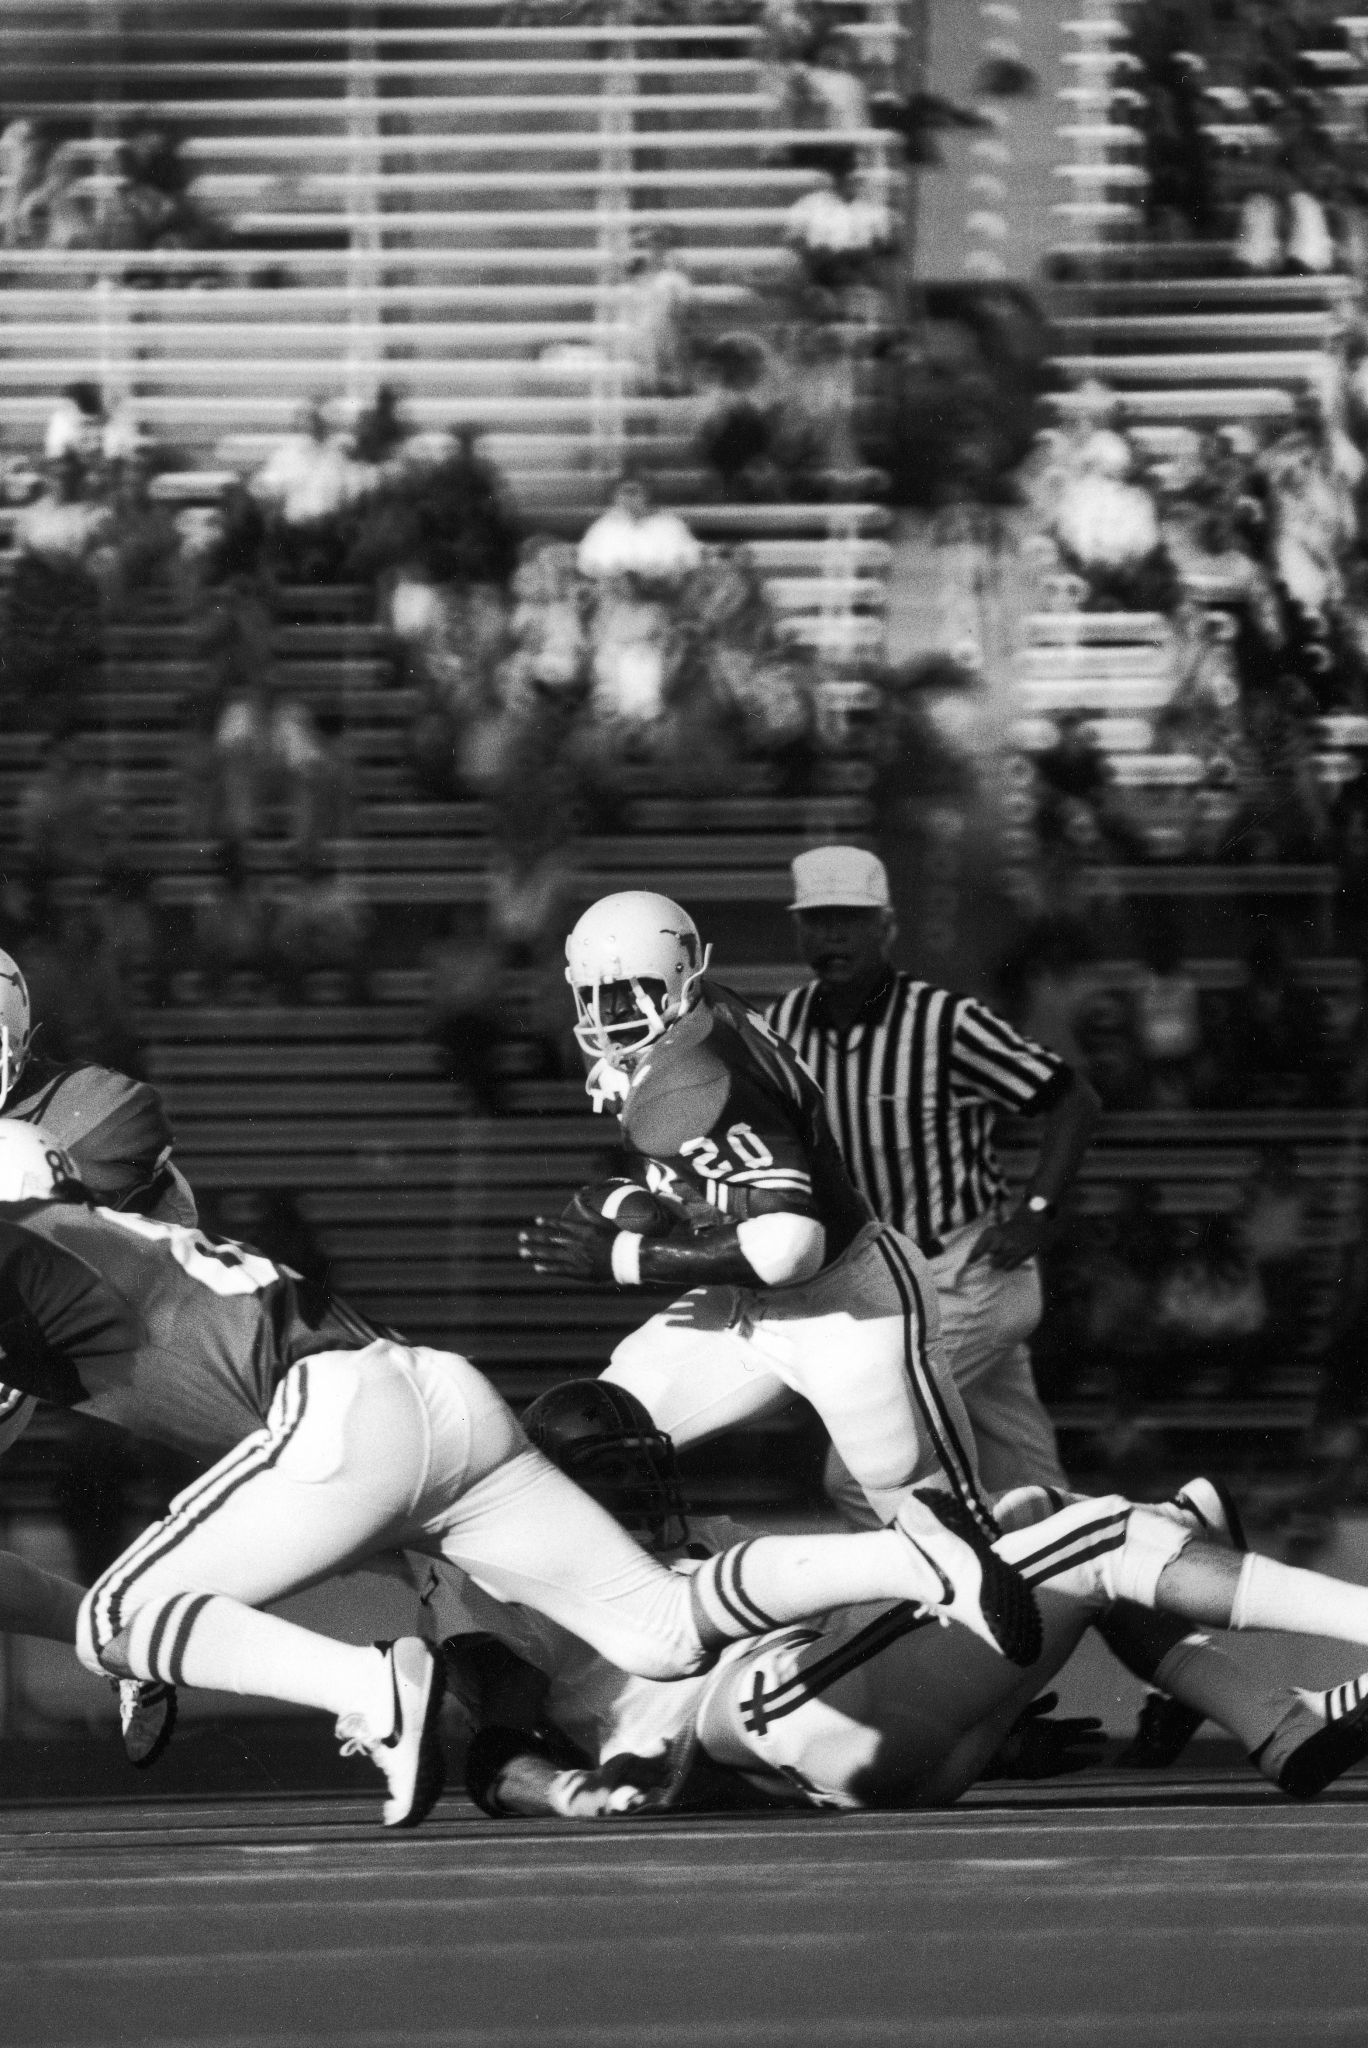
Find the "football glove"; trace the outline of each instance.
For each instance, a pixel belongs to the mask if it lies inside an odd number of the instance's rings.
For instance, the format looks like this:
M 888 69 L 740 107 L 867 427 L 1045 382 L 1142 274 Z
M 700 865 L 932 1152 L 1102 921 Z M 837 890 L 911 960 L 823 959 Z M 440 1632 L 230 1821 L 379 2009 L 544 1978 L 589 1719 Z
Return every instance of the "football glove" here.
M 530 1261 L 537 1273 L 591 1283 L 609 1283 L 613 1281 L 612 1252 L 616 1232 L 566 1218 L 553 1222 L 539 1216 L 534 1223 L 519 1232 L 519 1252 L 521 1257 Z
M 672 1803 L 676 1789 L 672 1762 L 668 1755 L 648 1759 L 623 1751 L 594 1769 L 562 1771 L 548 1790 L 553 1809 L 564 1818 L 599 1819 L 647 1813 Z
M 1023 1710 L 980 1775 L 982 1779 L 1034 1780 L 1080 1772 L 1098 1761 L 1107 1740 L 1098 1717 L 1052 1717 L 1059 1697 L 1052 1691 L 1039 1697 Z

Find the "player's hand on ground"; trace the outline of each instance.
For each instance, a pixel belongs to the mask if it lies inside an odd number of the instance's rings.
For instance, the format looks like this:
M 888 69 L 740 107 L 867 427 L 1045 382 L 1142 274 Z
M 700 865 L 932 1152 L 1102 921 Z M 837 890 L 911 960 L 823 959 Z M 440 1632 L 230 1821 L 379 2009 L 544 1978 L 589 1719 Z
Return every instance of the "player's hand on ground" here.
M 609 1818 L 658 1810 L 669 1804 L 673 1787 L 671 1762 L 668 1756 L 645 1758 L 623 1751 L 593 1770 L 569 1770 L 560 1772 L 547 1790 L 553 1809 L 565 1818 L 584 1819 Z
M 989 1225 L 976 1240 L 965 1262 L 966 1267 L 982 1261 L 999 1270 L 1013 1270 L 1025 1264 L 1046 1249 L 1053 1236 L 1053 1227 L 1050 1219 L 1021 1210 L 999 1221 Z
M 593 1226 L 563 1219 L 555 1221 L 540 1217 L 519 1233 L 519 1254 L 530 1262 L 538 1273 L 587 1282 L 606 1282 L 612 1279 L 612 1254 L 613 1234 Z
M 1107 1741 L 1099 1718 L 1054 1716 L 1059 1696 L 1051 1691 L 1032 1702 L 1018 1717 L 982 1774 L 983 1778 L 1034 1780 L 1078 1772 L 1096 1764 Z

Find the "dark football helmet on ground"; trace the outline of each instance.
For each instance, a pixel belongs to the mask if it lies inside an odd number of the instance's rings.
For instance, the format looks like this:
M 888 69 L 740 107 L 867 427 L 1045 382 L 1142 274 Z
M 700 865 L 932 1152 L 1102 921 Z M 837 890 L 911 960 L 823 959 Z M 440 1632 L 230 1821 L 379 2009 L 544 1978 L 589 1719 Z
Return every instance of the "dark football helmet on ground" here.
M 689 1534 L 673 1443 L 668 1435 L 658 1430 L 645 1406 L 630 1392 L 602 1379 L 566 1381 L 537 1397 L 522 1414 L 522 1424 L 534 1446 L 651 1548 L 662 1551 L 686 1546 Z

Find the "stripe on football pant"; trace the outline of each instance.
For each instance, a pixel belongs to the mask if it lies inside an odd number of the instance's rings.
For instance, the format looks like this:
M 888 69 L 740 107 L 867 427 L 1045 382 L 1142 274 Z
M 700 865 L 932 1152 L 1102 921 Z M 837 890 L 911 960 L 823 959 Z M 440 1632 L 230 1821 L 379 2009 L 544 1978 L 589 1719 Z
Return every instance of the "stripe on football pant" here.
M 307 1359 L 292 1369 L 276 1392 L 281 1404 L 278 1424 L 268 1425 L 267 1433 L 255 1432 L 240 1446 L 182 1494 L 168 1515 L 145 1532 L 97 1582 L 90 1611 L 92 1636 L 97 1654 L 122 1632 L 126 1602 L 141 1577 L 167 1557 L 246 1484 L 275 1465 L 303 1421 L 308 1405 Z
M 972 1456 L 960 1439 L 929 1361 L 927 1342 L 928 1319 L 920 1283 L 909 1259 L 894 1234 L 884 1229 L 873 1240 L 887 1266 L 903 1305 L 904 1349 L 907 1373 L 916 1403 L 941 1466 L 953 1492 L 972 1513 L 986 1537 L 996 1538 L 1000 1532 L 976 1486 Z
M 935 1618 L 913 1603 L 901 1602 L 840 1647 L 766 1692 L 760 1672 L 741 1709 L 742 1722 L 749 1732 L 762 1736 L 772 1722 L 787 1716 L 907 1634 L 929 1625 Z M 806 1640 L 821 1641 L 820 1635 L 812 1634 Z
M 1032 1586 L 1060 1576 L 1070 1569 L 1122 1548 L 1126 1539 L 1130 1510 L 1124 1509 L 1082 1519 L 1065 1532 L 1053 1536 L 1013 1562 L 1013 1568 Z

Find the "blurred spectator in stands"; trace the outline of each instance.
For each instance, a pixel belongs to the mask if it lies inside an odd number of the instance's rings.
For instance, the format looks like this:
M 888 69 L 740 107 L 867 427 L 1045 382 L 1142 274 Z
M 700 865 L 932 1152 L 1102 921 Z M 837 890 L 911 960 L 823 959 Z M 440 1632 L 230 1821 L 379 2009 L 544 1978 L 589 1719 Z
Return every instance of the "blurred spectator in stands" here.
M 116 851 L 105 861 L 91 908 L 102 951 L 118 981 L 129 1009 L 162 1004 L 166 1000 L 169 977 L 170 945 L 165 916 L 153 894 L 153 877 L 149 871 L 133 864 L 122 851 Z
M 1073 1019 L 1073 1033 L 1082 1056 L 1081 1065 L 1107 1110 L 1121 1112 L 1140 1110 L 1148 1106 L 1149 1076 L 1134 1035 L 1130 1009 L 1118 991 L 1102 989 L 1082 1000 Z
M 1289 609 L 1291 630 L 1303 639 L 1328 640 L 1332 616 L 1344 599 L 1343 557 L 1358 535 L 1351 487 L 1335 465 L 1323 415 L 1314 403 L 1302 406 L 1294 423 L 1277 435 L 1264 451 L 1260 465 L 1268 497 L 1270 565 Z M 1297 666 L 1326 709 L 1334 691 L 1329 655 L 1315 655 Z
M 10 120 L 0 132 L 0 245 L 7 249 L 36 248 L 44 246 L 46 222 L 34 198 L 44 184 L 54 144 L 50 131 L 42 123 L 24 117 Z
M 79 402 L 67 398 L 50 419 L 45 444 L 45 481 L 40 495 L 20 510 L 14 526 L 14 555 L 1 646 L 6 690 L 17 698 L 11 715 L 26 724 L 49 730 L 70 723 L 96 687 L 103 650 L 100 597 L 93 566 L 110 533 L 108 508 L 91 492 L 91 470 L 86 451 L 93 431 Z
M 1171 906 L 1160 900 L 1150 904 L 1141 926 L 1139 970 L 1131 994 L 1133 1037 L 1150 1076 L 1150 1107 L 1160 1111 L 1184 1110 L 1200 1101 L 1209 1082 L 1202 1031 L 1200 994 L 1197 981 L 1186 961 L 1179 921 Z
M 857 287 L 878 289 L 883 281 L 883 264 L 894 243 L 894 222 L 887 206 L 868 197 L 853 161 L 826 172 L 822 184 L 795 201 L 786 215 L 785 232 L 787 241 L 800 260 L 808 283 L 833 301 L 831 314 L 840 314 L 842 296 Z
M 855 363 L 840 334 L 821 320 L 791 323 L 786 330 L 786 344 L 771 381 L 770 424 L 772 456 L 788 487 L 799 498 L 839 498 L 850 495 L 853 477 L 864 467 L 855 433 Z
M 505 681 L 505 689 L 526 687 L 553 697 L 582 695 L 587 687 L 589 648 L 586 620 L 587 587 L 580 582 L 574 548 L 568 543 L 536 535 L 523 544 L 511 591 L 514 604 L 510 624 L 513 652 L 510 658 L 516 672 Z
M 1220 1007 L 1219 1028 L 1213 1031 L 1212 1044 L 1220 1063 L 1215 1085 L 1218 1101 L 1244 1108 L 1323 1107 L 1335 1100 L 1338 1090 L 1337 1066 L 1327 1010 L 1320 993 L 1296 975 L 1289 937 L 1279 924 L 1267 923 L 1257 930 L 1246 953 L 1244 984 Z
M 1331 809 L 1331 847 L 1338 874 L 1335 911 L 1338 941 L 1368 970 L 1368 761 L 1361 756 L 1356 774 L 1340 789 Z
M 1368 1404 L 1368 1184 L 1359 1178 L 1353 1187 L 1336 1248 L 1336 1268 L 1326 1331 L 1310 1333 L 1307 1346 L 1316 1360 L 1313 1406 L 1302 1449 L 1306 1469 L 1306 1506 L 1331 1511 L 1361 1497 L 1357 1480 L 1365 1446 L 1365 1408 Z
M 226 838 L 213 850 L 213 873 L 194 910 L 193 958 L 210 1000 L 249 1005 L 260 1001 L 273 986 L 277 966 L 273 942 L 273 908 L 256 877 L 248 870 L 241 842 Z
M 266 516 L 266 544 L 273 563 L 281 579 L 313 584 L 341 580 L 353 541 L 351 519 L 364 479 L 351 455 L 347 436 L 333 429 L 323 404 L 314 400 L 303 410 L 297 430 L 282 439 L 249 483 Z
M 769 379 L 772 353 L 759 336 L 738 333 L 721 335 L 699 349 L 696 364 L 695 389 L 698 402 L 697 438 L 701 452 L 728 497 L 778 498 L 784 485 L 776 461 L 770 415 Z
M 1215 1375 L 1224 1387 L 1233 1391 L 1249 1382 L 1267 1322 L 1268 1307 L 1257 1265 L 1243 1240 L 1236 1217 L 1227 1212 L 1218 1212 L 1191 1226 L 1160 1286 L 1156 1308 L 1163 1366 L 1151 1375 L 1151 1398 Z
M 41 181 L 31 187 L 20 205 L 16 246 L 59 251 L 88 250 L 98 245 L 95 202 L 90 185 L 85 146 L 71 139 L 58 143 L 45 158 Z M 68 286 L 80 280 L 69 272 L 63 280 Z
M 1065 917 L 1043 917 L 1035 923 L 1003 965 L 998 979 L 1007 1013 L 1023 1034 L 1052 1049 L 1081 1071 L 1088 1071 L 1088 1061 L 1078 1035 L 1079 1019 L 1096 988 L 1095 949 L 1085 924 Z
M 1110 1395 L 1110 1412 L 1098 1445 L 1113 1475 L 1144 1479 L 1152 1454 L 1145 1426 L 1145 1411 L 1163 1377 L 1165 1343 L 1160 1316 L 1161 1295 L 1175 1258 L 1174 1228 L 1163 1211 L 1158 1188 L 1145 1180 L 1123 1185 L 1118 1206 L 1092 1244 L 1091 1283 L 1082 1322 L 1085 1352 L 1102 1378 Z
M 868 102 L 852 45 L 831 14 L 821 18 L 815 11 L 803 22 L 795 12 L 762 30 L 760 84 L 765 103 L 764 125 L 776 131 L 801 131 L 804 139 L 778 144 L 777 155 L 791 167 L 824 172 L 853 168 L 857 160 L 858 136 L 872 126 Z
M 172 128 L 156 120 L 141 120 L 116 141 L 110 183 L 99 202 L 98 223 L 101 245 L 113 249 L 139 251 L 200 250 L 217 247 L 224 238 L 222 227 L 192 192 L 192 175 L 182 153 L 183 143 Z M 130 277 L 130 282 L 163 282 L 165 274 L 153 273 L 150 278 Z
M 363 1003 L 369 999 L 366 965 L 369 956 L 368 941 L 374 925 L 373 913 L 352 878 L 328 862 L 316 846 L 301 848 L 281 886 L 275 892 L 273 943 L 278 984 L 288 1000 Z
M 804 651 L 783 633 L 752 552 L 744 547 L 710 549 L 689 588 L 684 615 L 689 657 L 706 671 L 708 695 L 720 734 L 739 758 L 763 758 L 777 764 L 785 787 L 796 793 L 805 785 L 816 737 L 816 677 Z
M 1137 116 L 1144 138 L 1144 202 L 1146 223 L 1152 238 L 1162 241 L 1209 238 L 1217 232 L 1214 155 L 1208 135 L 1203 93 L 1207 73 L 1204 59 L 1193 50 L 1174 46 L 1174 36 L 1184 36 L 1189 24 L 1178 20 L 1176 11 L 1158 8 L 1135 22 L 1134 29 L 1144 70 L 1144 88 Z
M 168 581 L 177 559 L 180 541 L 176 523 L 168 508 L 153 497 L 151 488 L 158 461 L 157 451 L 128 410 L 123 408 L 109 419 L 102 436 L 103 495 L 111 516 L 106 537 L 92 564 L 100 585 L 107 617 L 125 617 L 142 601 Z
M 702 548 L 679 515 L 656 506 L 646 480 L 634 472 L 622 475 L 608 509 L 589 526 L 580 543 L 577 559 L 580 571 L 596 590 L 591 628 L 593 689 L 590 708 L 596 720 L 608 727 L 619 724 L 627 734 L 651 725 L 662 709 L 672 651 L 672 613 L 682 587 L 701 562 Z
M 507 611 L 501 596 L 487 586 L 438 585 L 406 579 L 393 585 L 389 621 L 401 651 L 405 680 L 423 692 L 423 704 L 410 736 L 410 752 L 420 778 L 432 773 L 433 792 L 469 770 L 478 782 L 479 770 L 466 757 L 473 743 L 478 752 L 487 752 L 502 710 L 498 681 L 499 667 L 506 653 Z
M 1113 426 L 1102 424 L 1080 430 L 1066 450 L 1053 507 L 1052 531 L 1065 565 L 1084 580 L 1087 587 L 1084 609 L 1169 611 L 1179 594 L 1176 575 L 1164 541 L 1157 497 L 1141 476 L 1133 444 Z
M 673 593 L 701 561 L 701 546 L 687 525 L 677 514 L 656 505 L 649 483 L 640 472 L 629 470 L 621 473 L 608 508 L 587 528 L 576 555 L 580 572 L 599 586 L 628 577 L 636 590 Z
M 744 333 L 723 335 L 700 355 L 698 436 L 701 450 L 728 495 L 767 500 L 791 494 L 801 498 L 848 494 L 862 460 L 855 432 L 853 369 L 841 337 L 819 321 L 794 320 L 771 339 Z
M 73 722 L 56 730 L 48 740 L 38 769 L 21 790 L 16 809 L 20 859 L 29 875 L 54 880 L 66 876 L 92 877 L 100 871 L 110 847 L 117 843 L 122 829 L 118 806 L 108 777 L 93 766 L 88 755 L 87 734 Z
M 428 1035 L 437 1048 L 448 1078 L 470 1094 L 478 1113 L 494 1116 L 507 1112 L 506 1081 L 499 1058 L 504 1036 L 501 1013 L 503 966 L 500 948 L 485 931 L 472 931 L 458 909 L 452 909 L 445 937 L 428 950 L 426 961 L 430 994 Z
M 342 742 L 344 721 L 337 712 L 314 713 L 295 696 L 275 694 L 276 678 L 272 655 L 272 623 L 260 588 L 224 584 L 202 608 L 198 624 L 199 650 L 207 668 L 207 681 L 198 698 L 196 732 L 191 736 L 192 768 L 200 794 L 204 836 L 245 843 L 265 832 L 282 812 L 290 842 L 302 857 L 316 859 L 321 842 L 345 831 L 350 812 L 349 773 Z
M 1300 1174 L 1294 1148 L 1285 1144 L 1260 1147 L 1253 1173 L 1242 1189 L 1236 1216 L 1240 1240 L 1259 1278 L 1267 1310 L 1257 1359 L 1252 1363 L 1251 1377 L 1289 1365 L 1305 1354 L 1307 1339 L 1309 1225 L 1312 1189 Z
M 1248 789 L 1233 850 L 1249 862 L 1316 861 L 1326 858 L 1330 833 L 1329 809 L 1317 772 L 1315 757 L 1315 703 L 1310 691 L 1291 673 L 1282 672 L 1275 688 L 1246 699 L 1246 726 L 1257 772 Z
M 506 586 L 516 567 L 521 536 L 518 523 L 508 508 L 502 481 L 496 468 L 479 453 L 475 430 L 466 427 L 438 436 L 412 436 L 392 448 L 381 468 L 377 486 L 366 497 L 348 562 L 351 573 L 380 581 L 389 608 L 403 605 L 406 584 L 438 589 L 476 585 Z
M 689 391 L 691 382 L 691 348 L 690 317 L 696 294 L 693 281 L 663 230 L 639 230 L 625 267 L 625 278 L 618 297 L 618 314 L 625 331 L 625 345 L 637 390 L 646 395 L 675 396 Z
M 566 814 L 553 787 L 551 802 L 506 807 L 498 817 L 483 916 L 475 927 L 458 909 L 452 911 L 446 937 L 428 953 L 431 998 L 429 1033 L 439 1049 L 450 1078 L 469 1093 L 480 1113 L 497 1116 L 508 1111 L 508 1080 L 561 1072 L 559 1041 L 564 1032 L 563 938 L 566 900 L 574 867 Z
M 1107 755 L 1084 711 L 1065 710 L 1055 715 L 1056 738 L 1035 757 L 1039 787 L 1038 830 L 1046 849 L 1057 848 L 1063 860 L 1075 856 L 1080 862 L 1136 859 L 1143 853 L 1140 839 L 1124 808 Z

